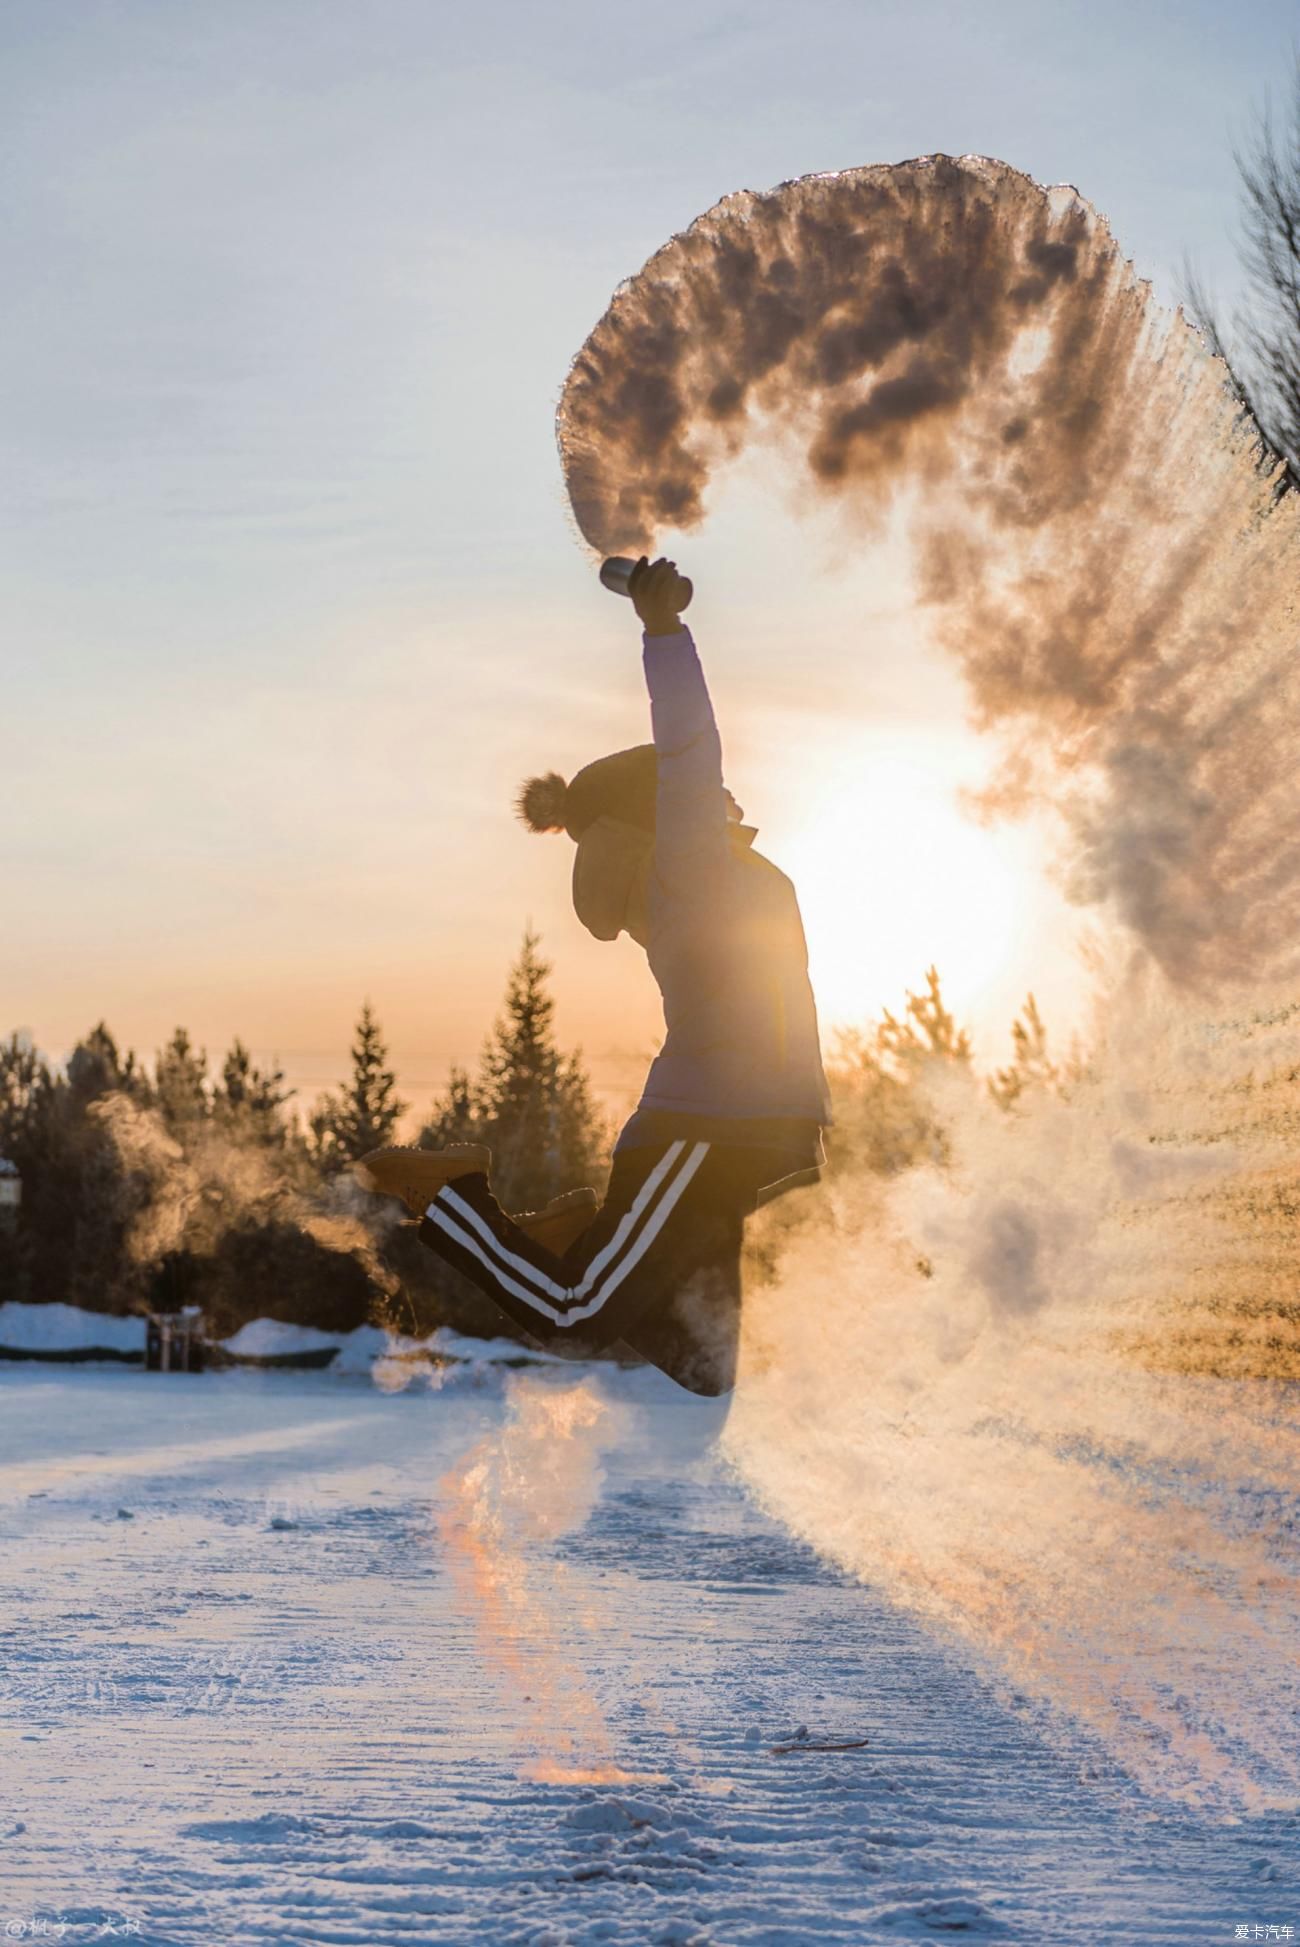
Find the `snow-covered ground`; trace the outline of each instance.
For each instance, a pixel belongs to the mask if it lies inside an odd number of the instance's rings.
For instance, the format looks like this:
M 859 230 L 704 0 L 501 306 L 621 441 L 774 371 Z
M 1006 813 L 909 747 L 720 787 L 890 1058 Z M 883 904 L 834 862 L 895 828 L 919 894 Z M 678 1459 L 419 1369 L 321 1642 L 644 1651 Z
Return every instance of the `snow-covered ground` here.
M 653 1373 L 469 1361 L 435 1374 L 233 1371 L 161 1376 L 126 1367 L 0 1366 L 0 1736 L 0 1938 L 215 1943 L 652 1943 L 766 1947 L 987 1936 L 1025 1944 L 1300 1939 L 1300 1827 L 1293 1809 L 1228 1822 L 1149 1797 L 1068 1722 L 1001 1696 L 960 1651 L 837 1572 L 759 1513 L 716 1455 L 723 1405 L 690 1400 Z
M 144 1357 L 147 1327 L 144 1316 L 94 1313 L 77 1306 L 60 1303 L 27 1303 L 11 1300 L 0 1303 L 0 1348 L 45 1355 L 91 1350 Z
M 416 1359 L 441 1363 L 556 1363 L 548 1353 L 523 1348 L 515 1341 L 471 1339 L 445 1328 L 418 1339 L 397 1337 L 374 1325 L 361 1325 L 348 1332 L 329 1332 L 259 1316 L 216 1345 L 241 1362 L 256 1363 L 333 1352 L 332 1371 L 370 1375 L 387 1361 Z M 16 1355 L 37 1360 L 86 1362 L 101 1357 L 143 1361 L 148 1325 L 143 1314 L 111 1315 L 64 1303 L 29 1303 L 13 1300 L 0 1302 L 0 1358 Z

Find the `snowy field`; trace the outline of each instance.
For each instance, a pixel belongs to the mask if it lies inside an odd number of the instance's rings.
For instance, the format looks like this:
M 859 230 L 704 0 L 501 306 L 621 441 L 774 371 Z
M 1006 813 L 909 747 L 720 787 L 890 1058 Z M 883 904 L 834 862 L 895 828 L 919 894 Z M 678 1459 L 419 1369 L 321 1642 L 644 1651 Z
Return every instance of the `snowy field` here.
M 1150 1798 L 1070 1723 L 1007 1696 L 960 1652 L 819 1560 L 757 1511 L 717 1457 L 721 1405 L 690 1400 L 653 1373 L 466 1363 L 441 1377 L 240 1370 L 160 1377 L 127 1367 L 0 1366 L 1 1645 L 0 1938 L 167 1943 L 649 1943 L 768 1947 L 971 1937 L 1060 1944 L 1300 1939 L 1300 1829 L 1293 1809 L 1230 1822 Z

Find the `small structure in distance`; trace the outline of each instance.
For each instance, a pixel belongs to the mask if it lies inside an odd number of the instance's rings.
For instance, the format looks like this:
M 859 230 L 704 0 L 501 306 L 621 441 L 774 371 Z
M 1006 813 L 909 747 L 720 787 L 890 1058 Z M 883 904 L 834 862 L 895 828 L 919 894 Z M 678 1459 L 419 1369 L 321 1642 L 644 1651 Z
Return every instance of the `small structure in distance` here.
M 147 1318 L 145 1370 L 201 1372 L 206 1363 L 202 1313 L 198 1305 L 191 1305 L 174 1312 L 147 1311 Z
M 0 1155 L 0 1227 L 9 1228 L 16 1226 L 22 1199 L 22 1181 L 20 1173 L 15 1164 Z

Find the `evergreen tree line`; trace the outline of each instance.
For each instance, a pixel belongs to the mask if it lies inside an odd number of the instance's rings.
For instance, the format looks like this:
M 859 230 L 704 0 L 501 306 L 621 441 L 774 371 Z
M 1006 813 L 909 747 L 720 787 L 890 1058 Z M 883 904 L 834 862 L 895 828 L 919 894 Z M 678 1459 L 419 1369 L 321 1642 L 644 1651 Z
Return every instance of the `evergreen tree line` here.
M 394 1139 L 406 1114 L 379 1024 L 368 1001 L 359 1013 L 346 1086 L 320 1098 L 305 1119 L 294 1114 L 281 1069 L 260 1069 L 237 1039 L 215 1073 L 185 1029 L 178 1028 L 148 1071 L 100 1022 L 57 1071 L 19 1034 L 0 1042 L 0 1153 L 22 1173 L 23 1197 L 17 1224 L 0 1230 L 0 1298 L 67 1302 L 106 1312 L 200 1303 L 218 1336 L 259 1315 L 341 1331 L 370 1319 L 418 1335 L 442 1324 L 491 1334 L 498 1322 L 487 1301 L 419 1244 L 412 1229 L 355 1186 L 348 1165 Z M 580 1054 L 563 1052 L 557 1042 L 548 967 L 530 930 L 509 975 L 503 1005 L 474 1072 L 455 1067 L 415 1138 L 425 1148 L 480 1141 L 492 1150 L 494 1187 L 507 1209 L 528 1211 L 580 1183 L 602 1188 L 614 1131 L 599 1114 Z M 938 973 L 930 969 L 925 990 L 867 1030 L 841 1035 L 829 1066 L 837 1116 L 831 1166 L 888 1174 L 945 1154 L 944 1135 L 923 1081 L 934 1061 L 971 1066 L 971 1044 L 943 1003 Z M 1066 1087 L 1071 1073 L 1048 1058 L 1046 1032 L 1032 997 L 1013 1029 L 1013 1061 L 987 1082 L 996 1100 L 1009 1111 L 1027 1087 Z
M 408 1105 L 399 1098 L 380 1023 L 366 1001 L 355 1029 L 349 1081 L 299 1118 L 280 1068 L 260 1069 L 237 1038 L 215 1074 L 186 1029 L 178 1027 L 149 1070 L 100 1023 L 77 1045 L 61 1073 L 16 1032 L 0 1045 L 0 1154 L 21 1172 L 22 1200 L 16 1224 L 0 1230 L 0 1299 L 67 1302 L 106 1312 L 200 1303 L 219 1333 L 261 1314 L 338 1330 L 375 1318 L 402 1330 L 426 1332 L 441 1323 L 490 1332 L 496 1320 L 478 1293 L 444 1267 L 351 1180 L 352 1161 L 397 1138 Z M 547 964 L 529 931 L 510 974 L 503 1006 L 474 1073 L 456 1067 L 415 1140 L 428 1148 L 465 1140 L 491 1144 L 498 1192 L 510 1209 L 531 1209 L 575 1184 L 603 1185 L 611 1134 L 597 1110 L 581 1057 L 558 1049 Z

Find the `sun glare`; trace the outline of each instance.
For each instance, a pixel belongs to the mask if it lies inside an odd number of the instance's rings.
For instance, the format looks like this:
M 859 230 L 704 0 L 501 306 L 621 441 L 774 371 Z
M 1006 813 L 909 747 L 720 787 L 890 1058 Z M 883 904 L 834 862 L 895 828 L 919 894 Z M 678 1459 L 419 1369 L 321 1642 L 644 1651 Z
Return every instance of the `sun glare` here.
M 811 971 L 824 1027 L 861 1022 L 887 1006 L 897 1012 L 906 991 L 922 987 L 927 966 L 938 966 L 947 1000 L 962 1019 L 981 1021 L 993 1004 L 1003 1007 L 1029 924 L 1036 879 L 1027 833 L 1015 829 L 982 827 L 963 812 L 958 795 L 963 778 L 945 744 L 894 738 L 865 741 L 825 766 L 816 797 L 776 856 L 798 886 L 809 944 Z

